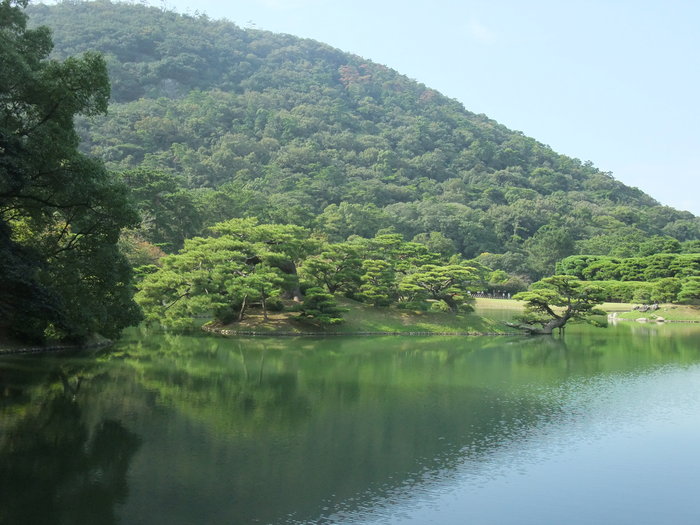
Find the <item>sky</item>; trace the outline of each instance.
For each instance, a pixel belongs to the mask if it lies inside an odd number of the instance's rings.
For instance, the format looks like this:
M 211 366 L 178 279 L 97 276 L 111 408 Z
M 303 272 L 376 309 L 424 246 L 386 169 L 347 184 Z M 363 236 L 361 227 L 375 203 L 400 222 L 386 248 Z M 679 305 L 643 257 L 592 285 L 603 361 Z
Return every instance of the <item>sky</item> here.
M 462 103 L 470 112 L 481 113 L 552 147 L 557 152 L 592 163 L 624 183 L 641 189 L 663 204 L 700 214 L 700 30 L 700 2 L 693 0 L 401 0 L 137 0 L 165 9 L 229 20 L 239 25 L 311 38 L 387 66 Z

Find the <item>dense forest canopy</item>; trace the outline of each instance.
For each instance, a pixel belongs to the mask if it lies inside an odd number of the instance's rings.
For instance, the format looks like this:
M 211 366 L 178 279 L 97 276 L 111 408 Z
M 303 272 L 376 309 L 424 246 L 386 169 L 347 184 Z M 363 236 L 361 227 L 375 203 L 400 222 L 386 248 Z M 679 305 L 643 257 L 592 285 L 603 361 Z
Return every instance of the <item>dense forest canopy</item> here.
M 638 246 L 652 236 L 680 243 L 700 239 L 700 218 L 662 205 L 636 188 L 628 187 L 592 165 L 554 152 L 551 148 L 482 116 L 467 111 L 461 104 L 386 67 L 308 39 L 239 27 L 232 23 L 142 6 L 101 0 L 93 2 L 65 1 L 54 6 L 34 5 L 29 10 L 31 23 L 52 28 L 57 59 L 95 49 L 105 56 L 113 89 L 108 115 L 78 119 L 83 151 L 102 159 L 134 189 L 144 223 L 139 235 L 169 252 L 177 251 L 187 238 L 204 233 L 210 225 L 235 217 L 256 217 L 262 222 L 299 225 L 325 234 L 330 242 L 339 242 L 352 235 L 371 237 L 381 231 L 393 231 L 428 246 L 432 252 L 457 253 L 468 258 L 481 256 L 485 265 L 535 279 L 553 273 L 556 261 L 573 253 L 625 257 L 642 256 Z

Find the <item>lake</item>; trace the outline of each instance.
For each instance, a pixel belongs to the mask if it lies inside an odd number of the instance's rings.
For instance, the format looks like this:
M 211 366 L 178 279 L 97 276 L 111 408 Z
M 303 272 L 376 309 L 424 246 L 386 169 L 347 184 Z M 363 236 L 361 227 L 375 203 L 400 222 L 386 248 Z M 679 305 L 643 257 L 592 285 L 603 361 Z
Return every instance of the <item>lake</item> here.
M 434 524 L 636 524 L 700 524 L 700 452 L 700 325 L 645 325 L 626 323 L 604 329 L 570 326 L 564 338 L 490 337 L 365 337 L 233 339 L 132 330 L 109 352 L 63 356 L 17 356 L 0 358 L 0 524 L 246 524 L 251 523 Z

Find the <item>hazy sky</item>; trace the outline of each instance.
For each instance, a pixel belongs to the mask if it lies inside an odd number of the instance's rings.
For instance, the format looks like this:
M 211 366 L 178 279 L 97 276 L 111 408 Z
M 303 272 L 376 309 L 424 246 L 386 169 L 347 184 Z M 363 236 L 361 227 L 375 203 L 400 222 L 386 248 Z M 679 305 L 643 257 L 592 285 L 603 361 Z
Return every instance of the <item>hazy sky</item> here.
M 236 24 L 311 38 L 386 65 L 463 103 L 468 110 L 485 114 L 512 129 L 519 130 L 563 154 L 589 161 L 628 185 L 637 186 L 664 204 L 700 214 L 700 0 L 432 0 L 428 1 L 394 0 L 153 0 L 145 3 L 192 14 L 205 13 L 213 18 L 227 18 Z

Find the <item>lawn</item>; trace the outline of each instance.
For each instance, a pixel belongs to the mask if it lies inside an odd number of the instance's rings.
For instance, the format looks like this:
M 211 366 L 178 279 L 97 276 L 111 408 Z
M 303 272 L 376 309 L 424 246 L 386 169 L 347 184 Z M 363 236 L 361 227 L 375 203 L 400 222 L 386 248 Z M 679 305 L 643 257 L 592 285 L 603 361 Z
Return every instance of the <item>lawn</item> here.
M 340 333 L 344 334 L 389 333 L 485 334 L 514 333 L 511 329 L 498 319 L 491 319 L 486 312 L 481 310 L 481 301 L 506 302 L 511 303 L 510 309 L 518 308 L 516 301 L 479 299 L 477 305 L 479 313 L 459 314 L 405 310 L 392 307 L 374 307 L 345 298 L 337 298 L 338 305 L 348 309 L 344 314 L 345 323 L 328 327 L 319 327 L 309 323 L 297 320 L 295 312 L 283 312 L 269 313 L 267 322 L 260 311 L 250 309 L 243 321 L 224 326 L 216 326 L 217 331 L 237 333 L 315 333 Z M 508 305 L 502 306 L 494 304 L 486 308 L 508 310 Z
M 662 319 L 668 321 L 700 322 L 700 306 L 696 305 L 661 304 L 658 310 L 653 311 L 641 312 L 637 310 L 629 310 L 622 313 L 618 313 L 616 317 L 620 319 L 634 320 L 638 319 L 657 320 Z

